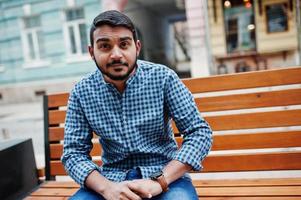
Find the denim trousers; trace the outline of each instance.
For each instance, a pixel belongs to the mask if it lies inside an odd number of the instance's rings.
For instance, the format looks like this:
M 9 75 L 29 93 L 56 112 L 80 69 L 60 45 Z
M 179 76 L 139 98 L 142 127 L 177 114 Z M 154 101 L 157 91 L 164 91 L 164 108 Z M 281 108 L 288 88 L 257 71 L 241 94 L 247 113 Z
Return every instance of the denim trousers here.
M 169 185 L 169 189 L 168 191 L 157 196 L 151 198 L 151 200 L 198 200 L 198 196 L 189 176 L 183 176 Z M 85 188 L 81 188 L 69 199 L 74 200 L 87 200 L 85 199 L 94 200 L 105 200 L 101 195 L 91 190 Z M 139 169 L 132 169 L 127 172 L 126 180 L 142 179 L 141 173 Z

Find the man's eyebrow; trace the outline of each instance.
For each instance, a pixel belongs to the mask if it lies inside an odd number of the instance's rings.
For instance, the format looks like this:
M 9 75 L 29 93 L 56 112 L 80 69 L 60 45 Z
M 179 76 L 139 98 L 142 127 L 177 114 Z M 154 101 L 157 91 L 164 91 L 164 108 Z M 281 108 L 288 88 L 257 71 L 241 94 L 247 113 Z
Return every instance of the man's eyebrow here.
M 105 37 L 100 37 L 98 38 L 97 38 L 95 42 L 97 43 L 100 42 L 108 42 L 111 40 L 109 38 Z M 128 36 L 124 36 L 126 37 L 121 37 L 119 40 L 121 41 L 132 40 L 132 38 Z
M 131 40 L 132 40 L 132 38 L 128 36 L 124 36 L 126 37 L 122 37 L 121 36 L 120 41 Z
M 99 38 L 101 37 L 97 38 L 95 42 L 97 43 L 102 41 L 103 42 L 107 42 L 111 40 L 108 38 Z

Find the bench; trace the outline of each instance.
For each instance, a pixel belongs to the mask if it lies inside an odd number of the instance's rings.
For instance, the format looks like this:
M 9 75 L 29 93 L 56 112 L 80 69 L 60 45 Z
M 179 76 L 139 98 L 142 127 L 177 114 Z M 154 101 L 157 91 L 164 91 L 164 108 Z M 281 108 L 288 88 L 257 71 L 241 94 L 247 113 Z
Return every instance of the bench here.
M 184 83 L 194 95 L 197 106 L 214 131 L 214 140 L 212 150 L 203 163 L 204 168 L 201 173 L 192 173 L 193 181 L 200 199 L 211 200 L 229 199 L 234 200 L 252 200 L 301 199 L 301 76 L 301 67 L 290 67 L 289 68 L 214 76 L 202 78 L 184 79 Z M 57 176 L 66 175 L 60 159 L 63 147 L 62 143 L 64 132 L 63 124 L 65 119 L 67 100 L 69 95 L 65 93 L 48 95 L 44 97 L 45 124 L 45 149 L 46 163 L 45 172 L 46 180 L 37 190 L 30 194 L 26 199 L 66 199 L 78 190 L 79 186 L 74 182 L 64 182 L 54 181 Z M 101 148 L 95 137 L 91 154 L 96 163 L 101 164 L 100 156 Z M 182 139 L 173 123 L 176 140 L 180 147 Z M 279 176 L 267 177 L 268 173 L 277 172 Z M 232 177 L 222 178 L 226 174 Z M 211 173 L 212 177 L 206 173 Z

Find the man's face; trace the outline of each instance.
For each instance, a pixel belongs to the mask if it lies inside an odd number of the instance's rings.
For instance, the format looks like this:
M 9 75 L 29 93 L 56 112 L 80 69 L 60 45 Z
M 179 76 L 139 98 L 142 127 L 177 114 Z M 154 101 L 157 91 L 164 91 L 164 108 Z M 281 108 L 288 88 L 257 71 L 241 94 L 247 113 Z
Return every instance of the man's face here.
M 133 33 L 128 29 L 124 27 L 120 26 L 116 27 L 112 27 L 107 25 L 102 25 L 95 30 L 93 34 L 94 43 L 93 47 L 89 46 L 89 51 L 92 58 L 94 59 L 102 73 L 105 75 L 105 78 L 108 78 L 114 81 L 122 80 L 126 80 L 135 67 L 138 54 L 139 54 L 141 47 L 140 41 L 134 41 L 133 37 Z

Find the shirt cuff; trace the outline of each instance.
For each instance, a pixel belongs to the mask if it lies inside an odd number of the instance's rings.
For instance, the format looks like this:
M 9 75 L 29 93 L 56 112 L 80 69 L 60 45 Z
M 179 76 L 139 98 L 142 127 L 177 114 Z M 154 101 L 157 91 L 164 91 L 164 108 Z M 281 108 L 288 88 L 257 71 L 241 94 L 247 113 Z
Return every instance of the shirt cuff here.
M 195 152 L 195 149 L 190 147 L 186 146 L 187 148 L 186 149 L 183 145 L 182 148 L 178 151 L 174 157 L 174 159 L 179 161 L 185 164 L 187 164 L 191 166 L 194 171 L 199 171 L 203 168 L 201 164 L 201 159 L 199 154 L 200 154 L 199 152 Z
M 85 183 L 86 179 L 90 173 L 94 170 L 98 170 L 100 173 L 100 170 L 98 166 L 92 161 L 84 161 L 86 162 L 81 162 L 72 167 L 68 172 L 69 175 L 83 188 L 85 188 Z

